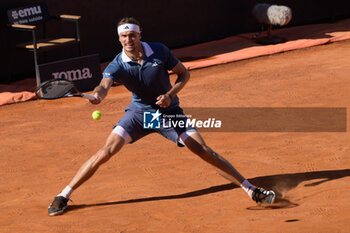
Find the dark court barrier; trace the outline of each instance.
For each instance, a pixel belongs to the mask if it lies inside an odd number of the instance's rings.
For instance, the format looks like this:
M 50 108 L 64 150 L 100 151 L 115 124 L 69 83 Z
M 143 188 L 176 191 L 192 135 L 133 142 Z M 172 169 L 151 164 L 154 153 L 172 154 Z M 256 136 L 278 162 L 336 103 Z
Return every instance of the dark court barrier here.
M 7 10 L 35 3 L 46 2 L 51 14 L 55 15 L 63 13 L 82 16 L 81 21 L 81 42 L 83 55 L 99 53 L 101 61 L 111 60 L 121 49 L 116 32 L 116 24 L 122 17 L 134 16 L 142 23 L 142 39 L 146 41 L 153 41 L 162 42 L 172 49 L 207 41 L 216 40 L 222 38 L 247 32 L 255 32 L 260 30 L 260 26 L 251 13 L 254 5 L 262 2 L 257 0 L 249 1 L 241 1 L 223 0 L 215 1 L 209 0 L 205 1 L 201 0 L 178 0 L 174 1 L 164 0 L 143 1 L 139 0 L 122 0 L 118 1 L 110 0 L 99 1 L 95 0 L 83 1 L 78 0 L 74 1 L 63 0 L 59 1 L 51 0 L 1 0 L 0 5 L 0 52 L 0 69 L 5 71 L 8 63 L 8 58 L 5 51 L 8 49 L 7 32 L 6 24 L 8 23 Z M 297 25 L 308 24 L 322 21 L 327 23 L 342 17 L 350 16 L 350 0 L 311 0 L 307 1 L 299 0 L 282 0 L 280 1 L 265 1 L 270 4 L 288 5 L 293 11 L 293 17 L 288 27 Z M 28 73 L 34 74 L 34 63 L 31 56 L 21 51 L 17 51 L 12 55 L 16 58 L 16 66 L 15 75 L 28 77 Z M 48 54 L 38 63 L 43 63 L 75 56 L 76 51 L 66 51 L 61 53 L 57 52 Z M 48 36 L 58 31 L 70 34 L 76 29 L 63 26 L 52 27 L 48 26 L 46 32 Z M 11 43 L 15 44 L 24 39 L 25 35 L 19 33 L 13 36 Z M 0 82 L 6 78 L 6 72 L 0 72 Z
M 66 79 L 73 82 L 78 89 L 83 92 L 93 90 L 99 83 L 102 77 L 100 67 L 98 54 L 63 60 L 55 62 L 43 64 L 39 65 L 39 76 L 37 82 L 38 85 L 43 82 L 50 79 Z

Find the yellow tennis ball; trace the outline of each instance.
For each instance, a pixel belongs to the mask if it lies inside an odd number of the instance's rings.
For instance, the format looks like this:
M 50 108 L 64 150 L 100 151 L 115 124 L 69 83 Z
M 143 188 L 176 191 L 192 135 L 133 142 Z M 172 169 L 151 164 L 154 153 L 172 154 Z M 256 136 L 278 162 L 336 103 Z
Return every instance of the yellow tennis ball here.
M 92 118 L 95 120 L 99 120 L 100 119 L 102 115 L 100 111 L 94 111 L 92 114 Z

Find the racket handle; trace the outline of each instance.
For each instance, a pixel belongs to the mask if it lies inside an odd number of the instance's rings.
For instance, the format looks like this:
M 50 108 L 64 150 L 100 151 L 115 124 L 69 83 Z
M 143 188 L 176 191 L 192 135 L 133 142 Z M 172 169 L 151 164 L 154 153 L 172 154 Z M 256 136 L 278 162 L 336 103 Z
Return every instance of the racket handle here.
M 95 100 L 96 99 L 95 96 L 88 94 L 86 94 L 82 93 L 82 97 L 83 97 L 90 100 Z

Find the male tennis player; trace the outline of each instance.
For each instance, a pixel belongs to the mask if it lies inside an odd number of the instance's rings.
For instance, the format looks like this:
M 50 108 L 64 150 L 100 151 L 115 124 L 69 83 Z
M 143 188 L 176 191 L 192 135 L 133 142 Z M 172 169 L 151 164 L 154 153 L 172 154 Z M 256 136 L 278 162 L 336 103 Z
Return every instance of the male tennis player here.
M 102 164 L 106 162 L 126 144 L 134 142 L 151 133 L 156 132 L 179 145 L 184 145 L 201 158 L 215 167 L 224 176 L 240 186 L 251 198 L 259 204 L 272 204 L 275 198 L 275 192 L 258 188 L 251 184 L 224 158 L 207 146 L 197 130 L 191 127 L 167 127 L 162 126 L 145 130 L 143 122 L 144 112 L 152 112 L 152 121 L 162 114 L 179 116 L 176 120 L 186 119 L 180 106 L 177 95 L 189 80 L 190 74 L 183 65 L 170 51 L 167 47 L 159 43 L 148 43 L 140 41 L 141 33 L 139 22 L 133 18 L 123 18 L 118 24 L 118 36 L 123 49 L 106 68 L 99 86 L 95 88 L 93 93 L 96 98 L 92 103 L 99 104 L 106 96 L 114 81 L 120 81 L 126 88 L 132 92 L 132 100 L 130 105 L 125 109 L 126 113 L 119 121 L 108 137 L 104 146 L 84 163 L 68 185 L 54 199 L 48 209 L 48 214 L 52 216 L 63 213 L 72 192 L 90 178 Z M 172 70 L 178 77 L 173 87 L 170 82 L 168 71 Z

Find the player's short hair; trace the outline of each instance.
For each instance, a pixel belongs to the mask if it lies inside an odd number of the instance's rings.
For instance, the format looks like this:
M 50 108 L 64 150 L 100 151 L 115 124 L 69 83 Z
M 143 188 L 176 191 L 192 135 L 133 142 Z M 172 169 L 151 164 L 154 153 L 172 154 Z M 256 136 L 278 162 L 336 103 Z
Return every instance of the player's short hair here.
M 134 24 L 139 26 L 141 30 L 141 26 L 139 22 L 139 21 L 132 17 L 124 17 L 126 18 L 122 18 L 118 23 L 117 27 L 121 26 L 119 25 L 128 24 Z

